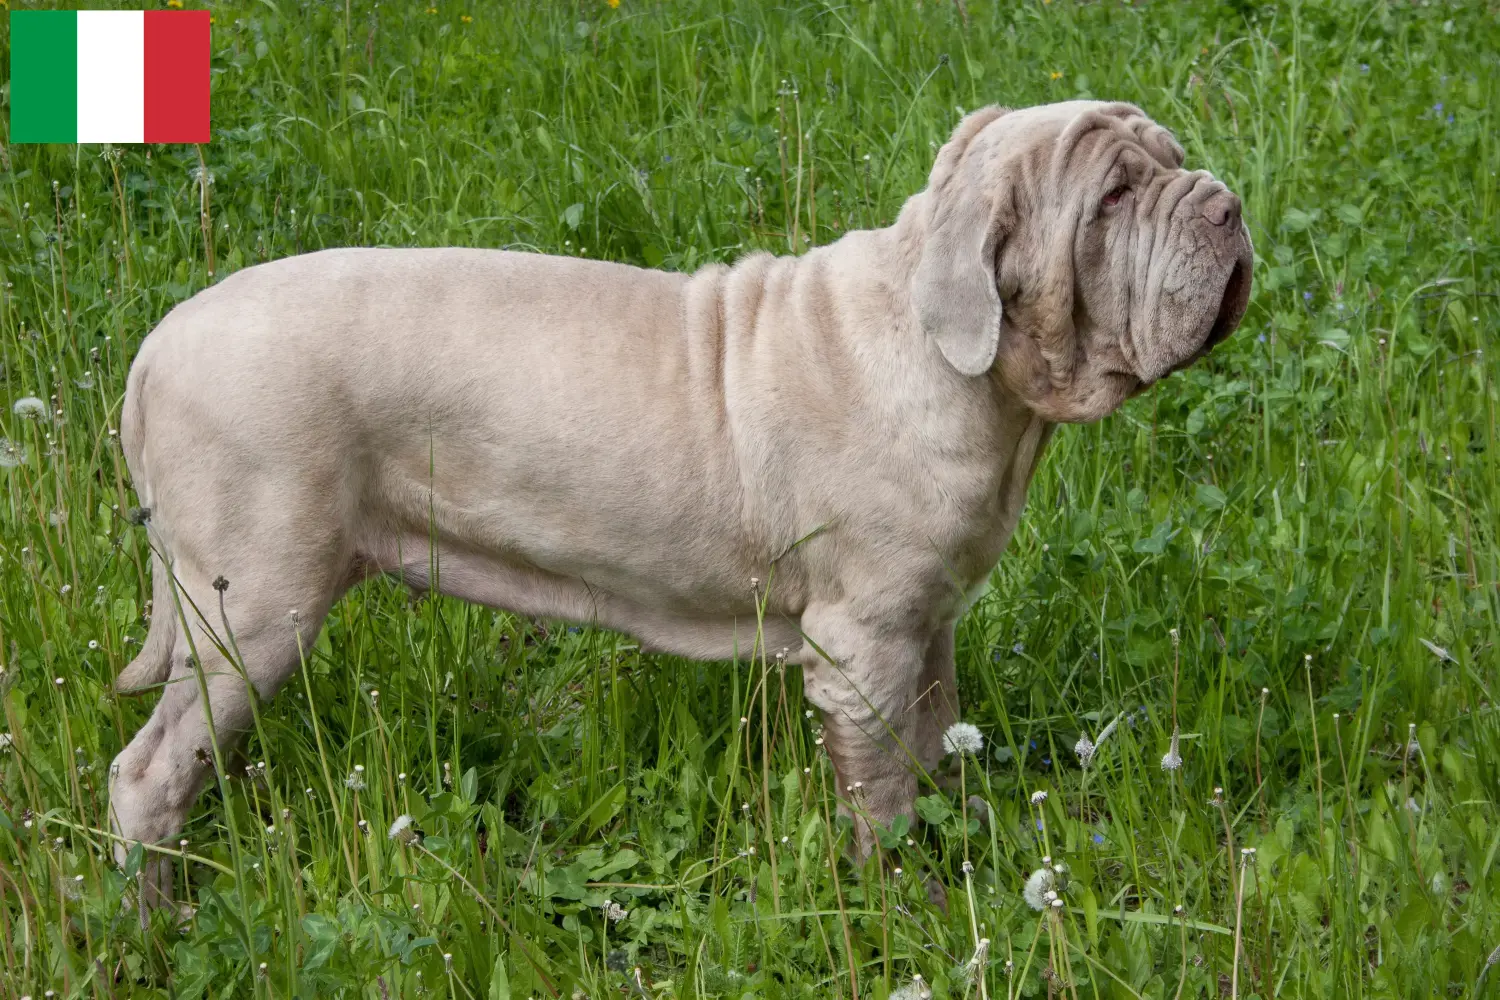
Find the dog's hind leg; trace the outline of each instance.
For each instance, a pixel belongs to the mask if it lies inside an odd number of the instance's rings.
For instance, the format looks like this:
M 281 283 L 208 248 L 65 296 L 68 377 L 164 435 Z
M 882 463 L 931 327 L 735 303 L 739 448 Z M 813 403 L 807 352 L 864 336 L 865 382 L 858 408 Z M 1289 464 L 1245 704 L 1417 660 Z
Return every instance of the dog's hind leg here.
M 253 724 L 251 698 L 269 699 L 299 665 L 302 651 L 310 647 L 334 598 L 340 576 L 313 565 L 311 554 L 276 553 L 274 544 L 237 548 L 242 558 L 225 562 L 223 578 L 195 558 L 178 557 L 170 566 L 159 561 L 155 572 L 172 574 L 166 587 L 153 587 L 167 602 L 154 598 L 153 635 L 162 617 L 173 621 L 168 670 L 161 698 L 148 721 L 113 761 L 110 772 L 110 818 L 117 836 L 116 857 L 123 863 L 133 843 L 158 844 L 177 834 L 205 779 Z M 148 852 L 140 891 L 143 921 L 147 910 L 170 900 L 171 865 Z

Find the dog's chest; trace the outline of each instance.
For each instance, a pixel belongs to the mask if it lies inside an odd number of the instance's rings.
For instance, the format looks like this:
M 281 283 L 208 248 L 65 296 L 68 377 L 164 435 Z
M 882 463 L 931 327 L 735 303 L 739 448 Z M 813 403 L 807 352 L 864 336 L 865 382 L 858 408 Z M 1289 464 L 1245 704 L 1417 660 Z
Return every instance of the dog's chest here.
M 936 552 L 945 574 L 965 593 L 960 603 L 966 607 L 977 588 L 982 587 L 1007 546 L 1023 514 L 1029 486 L 1054 425 L 1030 416 L 995 454 L 997 462 L 988 468 L 972 463 L 935 480 L 931 493 L 936 501 L 928 516 L 929 537 L 938 542 Z

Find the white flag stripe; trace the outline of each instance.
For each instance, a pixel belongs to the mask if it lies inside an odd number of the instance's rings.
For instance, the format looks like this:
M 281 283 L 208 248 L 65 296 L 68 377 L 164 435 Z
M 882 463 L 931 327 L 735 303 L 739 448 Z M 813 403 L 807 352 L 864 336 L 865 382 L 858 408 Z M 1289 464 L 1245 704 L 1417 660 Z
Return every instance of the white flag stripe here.
M 77 13 L 77 142 L 140 143 L 144 141 L 144 11 L 81 11 Z

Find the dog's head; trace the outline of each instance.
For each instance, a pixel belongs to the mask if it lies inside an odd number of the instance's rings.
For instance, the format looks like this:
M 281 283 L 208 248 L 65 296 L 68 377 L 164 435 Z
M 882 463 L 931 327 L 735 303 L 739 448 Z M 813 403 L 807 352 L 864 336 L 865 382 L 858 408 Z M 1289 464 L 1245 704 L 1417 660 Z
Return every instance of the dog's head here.
M 1077 101 L 1013 111 L 990 107 L 968 115 L 940 151 L 916 211 L 926 219 L 911 291 L 916 315 L 949 364 L 967 376 L 994 374 L 1036 413 L 1049 421 L 1082 422 L 1100 419 L 1141 389 L 1200 358 L 1236 328 L 1246 308 L 1251 284 L 1252 248 L 1237 196 L 1206 172 L 1183 169 L 1184 151 L 1168 132 L 1130 104 Z

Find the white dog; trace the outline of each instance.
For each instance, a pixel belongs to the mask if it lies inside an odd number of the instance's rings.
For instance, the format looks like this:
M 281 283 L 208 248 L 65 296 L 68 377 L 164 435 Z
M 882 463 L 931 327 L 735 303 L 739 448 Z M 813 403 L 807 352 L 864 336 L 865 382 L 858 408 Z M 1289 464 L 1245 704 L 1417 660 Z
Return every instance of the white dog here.
M 338 249 L 247 268 L 175 308 L 145 340 L 130 372 L 121 427 L 126 459 L 152 532 L 154 614 L 142 653 L 117 679 L 122 692 L 168 682 L 151 719 L 116 759 L 110 784 L 113 824 L 127 841 L 159 842 L 177 832 L 212 763 L 210 732 L 189 650 L 196 649 L 221 744 L 243 733 L 251 720 L 246 681 L 224 654 L 228 636 L 260 698 L 270 698 L 295 669 L 335 600 L 374 573 L 523 614 L 598 624 L 634 634 L 646 648 L 713 660 L 751 649 L 757 598 L 768 602 L 763 642 L 803 666 L 807 699 L 821 710 L 840 789 L 861 785 L 859 832 L 912 810 L 919 770 L 939 762 L 941 733 L 956 717 L 953 626 L 999 558 L 1019 519 L 1030 478 L 1055 423 L 1099 420 L 1136 392 L 1202 356 L 1237 326 L 1248 300 L 1253 251 L 1237 197 L 1207 173 L 1184 171 L 1181 146 L 1133 105 L 1073 102 L 1013 111 L 990 107 L 966 116 L 938 155 L 928 184 L 886 229 L 854 232 L 800 257 L 751 256 L 686 275 L 581 259 L 473 249 Z

